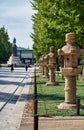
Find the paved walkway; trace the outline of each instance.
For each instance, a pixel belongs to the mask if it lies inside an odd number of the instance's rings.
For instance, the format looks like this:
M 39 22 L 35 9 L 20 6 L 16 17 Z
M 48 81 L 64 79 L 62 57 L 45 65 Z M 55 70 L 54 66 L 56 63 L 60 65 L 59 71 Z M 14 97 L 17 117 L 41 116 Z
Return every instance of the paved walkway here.
M 0 107 L 2 106 L 3 102 L 5 102 L 6 99 L 5 98 L 6 94 L 10 96 L 14 88 L 19 84 L 19 88 L 17 92 L 16 90 L 16 96 L 19 96 L 20 93 L 20 95 L 19 99 L 15 102 L 9 102 L 6 106 L 1 112 L 0 110 L 0 130 L 19 130 L 20 125 L 23 113 L 24 108 L 28 98 L 29 90 L 31 86 L 31 83 L 32 77 L 34 73 L 34 68 L 28 68 L 30 69 L 26 72 L 24 68 L 16 68 L 15 67 L 14 72 L 11 72 L 10 70 L 10 68 L 0 68 Z M 27 73 L 28 73 L 28 74 L 23 82 L 22 81 L 25 76 Z M 4 97 L 4 100 L 1 99 Z M 29 73 L 30 70 L 31 73 Z

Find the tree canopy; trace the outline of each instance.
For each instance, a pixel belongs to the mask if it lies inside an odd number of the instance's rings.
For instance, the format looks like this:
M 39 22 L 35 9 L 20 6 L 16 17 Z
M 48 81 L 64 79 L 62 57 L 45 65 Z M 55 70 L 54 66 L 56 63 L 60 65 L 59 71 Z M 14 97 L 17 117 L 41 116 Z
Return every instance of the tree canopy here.
M 56 50 L 61 47 L 65 44 L 65 34 L 69 32 L 72 32 L 76 34 L 76 41 L 80 46 L 83 45 L 84 41 L 84 6 L 84 0 L 77 1 L 75 0 L 60 0 L 62 1 L 56 0 L 31 0 L 32 8 L 37 11 L 36 12 L 32 17 L 33 25 L 33 32 L 31 35 L 32 38 L 34 42 L 33 46 L 34 54 L 35 54 L 37 59 L 38 59 L 40 55 L 44 54 L 44 53 L 49 51 L 50 46 L 54 45 L 54 46 Z
M 12 52 L 12 45 L 9 41 L 9 37 L 7 32 L 4 27 L 1 27 L 0 30 L 0 63 L 6 62 L 7 61 L 9 57 Z

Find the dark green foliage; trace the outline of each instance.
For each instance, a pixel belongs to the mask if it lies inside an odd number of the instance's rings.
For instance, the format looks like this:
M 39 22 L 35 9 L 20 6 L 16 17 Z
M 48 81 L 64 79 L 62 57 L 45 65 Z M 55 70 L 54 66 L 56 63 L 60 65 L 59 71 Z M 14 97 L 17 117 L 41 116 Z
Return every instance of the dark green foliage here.
M 0 63 L 3 63 L 7 61 L 11 53 L 12 49 L 12 45 L 9 41 L 9 37 L 7 32 L 4 27 L 1 27 L 0 30 Z
M 61 47 L 65 44 L 65 34 L 69 32 L 72 32 L 76 34 L 76 40 L 79 45 L 82 45 L 84 42 L 84 7 L 84 1 L 82 0 L 78 1 L 74 0 L 60 0 L 62 1 L 56 0 L 31 0 L 33 9 L 37 11 L 36 12 L 32 17 L 33 23 L 33 28 L 34 32 L 31 35 L 32 38 L 34 42 L 33 49 L 37 59 L 38 59 L 40 55 L 44 54 L 45 52 L 49 52 L 49 47 L 52 45 L 54 45 L 56 50 Z

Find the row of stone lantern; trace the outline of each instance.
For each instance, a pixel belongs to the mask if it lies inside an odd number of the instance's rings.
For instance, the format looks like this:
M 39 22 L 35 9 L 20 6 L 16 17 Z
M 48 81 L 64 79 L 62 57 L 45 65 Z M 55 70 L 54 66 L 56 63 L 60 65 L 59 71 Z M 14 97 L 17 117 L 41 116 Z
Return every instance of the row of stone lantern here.
M 61 64 L 63 64 L 61 70 L 60 70 L 62 75 L 64 75 L 65 79 L 65 87 L 64 89 L 65 93 L 65 101 L 58 106 L 58 108 L 62 109 L 66 109 L 75 108 L 76 106 L 76 76 L 80 73 L 81 69 L 78 68 L 78 59 L 79 55 L 83 53 L 84 55 L 84 50 L 81 50 L 77 45 L 75 41 L 75 34 L 71 33 L 70 33 L 66 34 L 65 42 L 66 40 L 66 45 L 64 46 L 60 49 L 58 49 L 58 55 L 61 55 L 63 63 Z M 40 64 L 42 68 L 41 67 L 41 71 L 43 67 L 45 68 L 43 72 L 43 76 L 45 74 L 47 76 L 48 76 L 48 72 L 47 69 L 49 69 L 49 82 L 47 82 L 47 85 L 56 85 L 55 76 L 55 72 L 57 64 L 56 61 L 56 54 L 54 50 L 54 47 L 51 47 L 50 49 L 50 53 L 40 58 L 39 62 L 39 66 Z M 42 61 L 44 60 L 44 62 Z M 42 59 L 43 57 L 43 60 Z
M 56 63 L 56 56 L 55 51 L 53 46 L 51 47 L 50 48 L 50 53 L 46 54 L 41 56 L 38 62 L 38 63 L 40 67 L 40 69 L 42 73 L 43 77 L 47 77 L 48 78 L 49 76 L 49 80 L 46 84 L 48 87 L 48 85 L 52 85 L 52 86 L 56 85 L 55 77 Z

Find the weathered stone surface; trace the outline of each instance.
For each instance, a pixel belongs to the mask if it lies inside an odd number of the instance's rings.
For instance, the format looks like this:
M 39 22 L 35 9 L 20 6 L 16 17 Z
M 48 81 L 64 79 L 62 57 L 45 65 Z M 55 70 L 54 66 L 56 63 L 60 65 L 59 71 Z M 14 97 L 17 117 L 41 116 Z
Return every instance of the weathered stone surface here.
M 47 65 L 48 63 L 48 56 L 47 53 L 44 57 L 44 63 L 43 61 L 44 65 L 44 77 L 48 78 L 49 77 L 48 73 L 49 73 Z
M 63 68 L 61 68 L 61 72 L 63 76 L 64 74 L 65 78 L 65 99 L 64 103 L 62 103 L 57 107 L 63 109 L 76 108 L 76 76 L 80 73 L 81 69 L 78 68 L 78 57 L 80 54 L 80 49 L 75 43 L 75 35 L 72 33 L 68 33 L 67 35 L 66 33 L 66 38 L 65 40 L 67 44 L 65 46 L 58 50 L 58 55 L 61 55 L 62 56 L 63 64 Z
M 49 71 L 49 81 L 45 84 L 47 85 L 51 85 L 52 86 L 56 85 L 55 76 L 56 62 L 56 56 L 54 48 L 54 46 L 50 47 L 50 53 L 48 55 L 48 59 L 49 59 L 47 67 L 48 67 Z
M 64 76 L 68 75 L 66 76 L 70 75 L 68 76 L 72 75 L 70 76 L 78 75 L 80 73 L 81 69 L 79 68 L 62 68 L 61 71 L 62 75 L 66 75 Z
M 40 71 L 41 70 L 43 76 L 44 74 L 44 68 L 43 59 L 43 55 L 42 55 L 39 60 L 38 63 Z

